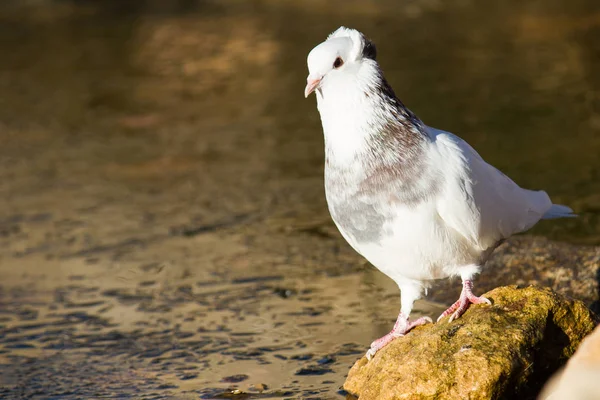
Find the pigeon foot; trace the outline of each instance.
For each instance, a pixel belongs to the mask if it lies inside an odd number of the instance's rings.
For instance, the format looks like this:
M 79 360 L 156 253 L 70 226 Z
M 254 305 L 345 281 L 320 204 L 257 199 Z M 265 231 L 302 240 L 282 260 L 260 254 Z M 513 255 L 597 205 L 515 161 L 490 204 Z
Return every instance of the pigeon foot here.
M 450 315 L 449 323 L 463 315 L 471 304 L 486 304 L 491 305 L 490 300 L 482 296 L 475 296 L 472 292 L 472 282 L 469 280 L 465 280 L 463 283 L 463 288 L 459 299 L 453 304 L 445 311 L 441 314 L 437 321 L 438 322 L 443 318 Z
M 416 321 L 409 322 L 408 317 L 402 313 L 400 313 L 396 322 L 391 332 L 380 338 L 372 342 L 370 348 L 365 355 L 368 360 L 371 360 L 378 350 L 384 347 L 397 337 L 403 336 L 415 327 L 428 323 L 433 323 L 430 317 L 422 317 L 415 320 Z

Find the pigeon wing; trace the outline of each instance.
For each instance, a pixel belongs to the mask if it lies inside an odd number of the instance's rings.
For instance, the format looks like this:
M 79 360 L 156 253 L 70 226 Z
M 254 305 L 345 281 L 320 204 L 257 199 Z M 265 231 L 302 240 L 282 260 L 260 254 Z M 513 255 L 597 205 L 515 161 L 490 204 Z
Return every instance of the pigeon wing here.
M 462 139 L 450 133 L 432 130 L 434 142 L 444 178 L 443 188 L 437 200 L 437 211 L 444 222 L 471 242 L 484 250 L 513 234 L 527 230 L 537 223 L 553 204 L 545 191 L 534 191 L 523 189 L 500 171 L 484 161 L 478 153 Z

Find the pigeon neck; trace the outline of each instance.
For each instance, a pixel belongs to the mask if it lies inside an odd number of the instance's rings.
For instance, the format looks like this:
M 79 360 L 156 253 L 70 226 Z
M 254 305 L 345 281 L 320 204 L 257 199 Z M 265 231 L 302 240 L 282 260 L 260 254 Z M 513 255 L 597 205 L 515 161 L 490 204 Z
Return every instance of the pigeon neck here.
M 393 153 L 388 156 L 404 158 L 414 153 L 416 148 L 422 148 L 421 144 L 427 139 L 422 122 L 400 102 L 385 79 L 377 64 L 373 62 L 364 62 L 358 71 L 336 76 L 333 80 L 328 80 L 317 95 L 318 106 L 323 125 L 327 162 L 342 165 L 354 164 L 357 159 L 369 162 L 382 157 L 387 158 L 386 152 Z

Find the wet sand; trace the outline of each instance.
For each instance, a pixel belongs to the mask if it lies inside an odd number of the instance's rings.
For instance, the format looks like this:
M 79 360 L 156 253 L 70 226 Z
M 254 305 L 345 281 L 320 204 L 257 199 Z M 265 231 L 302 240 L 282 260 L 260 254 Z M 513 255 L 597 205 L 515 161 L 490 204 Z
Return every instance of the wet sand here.
M 596 34 L 600 27 L 593 0 L 569 6 L 568 14 L 557 1 L 538 9 L 521 5 L 499 6 L 494 15 L 480 7 L 417 2 L 399 11 L 388 1 L 376 8 L 351 2 L 342 7 L 280 2 L 232 3 L 148 1 L 144 3 L 41 1 L 24 6 L 12 1 L 0 7 L 0 139 L 0 394 L 6 398 L 94 398 L 116 396 L 135 398 L 224 398 L 236 388 L 252 394 L 235 398 L 342 398 L 338 391 L 351 364 L 365 352 L 371 340 L 389 331 L 400 305 L 397 287 L 348 248 L 330 221 L 322 190 L 323 143 L 314 99 L 302 99 L 306 53 L 330 31 L 342 23 L 364 29 L 379 45 L 381 63 L 401 98 L 430 124 L 460 133 L 490 161 L 526 187 L 544 187 L 557 202 L 572 205 L 581 216 L 578 220 L 544 222 L 531 233 L 576 245 L 523 236 L 501 248 L 478 287 L 482 290 L 501 284 L 537 282 L 595 302 L 599 249 L 600 138 L 596 103 L 599 90 Z M 436 316 L 459 292 L 458 282 L 443 283 L 414 313 Z M 539 272 L 546 263 L 557 267 Z M 583 265 L 573 277 L 575 262 Z

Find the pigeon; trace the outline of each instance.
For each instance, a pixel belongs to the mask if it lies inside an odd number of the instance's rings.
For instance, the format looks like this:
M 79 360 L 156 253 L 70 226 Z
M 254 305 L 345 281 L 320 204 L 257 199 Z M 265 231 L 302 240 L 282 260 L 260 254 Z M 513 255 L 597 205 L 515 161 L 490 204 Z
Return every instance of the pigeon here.
M 528 230 L 540 220 L 576 216 L 569 207 L 553 204 L 546 192 L 523 189 L 504 174 L 488 163 L 466 142 L 454 134 L 427 126 L 399 100 L 385 78 L 376 58 L 376 47 L 366 36 L 357 30 L 341 27 L 310 51 L 307 60 L 309 73 L 305 90 L 305 98 L 315 91 L 323 129 L 325 146 L 325 190 L 329 213 L 344 239 L 360 254 L 383 273 L 395 281 L 401 292 L 400 312 L 391 332 L 373 342 L 366 355 L 369 360 L 382 348 L 396 338 L 403 336 L 415 327 L 433 321 L 427 317 L 409 320 L 414 301 L 420 298 L 434 280 L 459 276 L 462 281 L 462 290 L 459 298 L 437 320 L 450 316 L 449 321 L 459 318 L 471 304 L 491 304 L 490 300 L 473 294 L 473 279 L 479 273 L 494 250 L 511 235 Z

